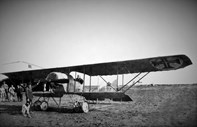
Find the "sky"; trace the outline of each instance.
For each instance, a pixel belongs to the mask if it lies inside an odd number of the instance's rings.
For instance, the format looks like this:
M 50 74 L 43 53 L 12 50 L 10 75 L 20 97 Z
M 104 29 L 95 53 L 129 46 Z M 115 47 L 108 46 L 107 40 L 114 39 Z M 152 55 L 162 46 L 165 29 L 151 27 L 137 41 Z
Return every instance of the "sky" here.
M 100 0 L 65 0 L 61 1 L 57 0 L 9 0 L 2 1 L 0 3 L 0 73 L 5 72 L 27 70 L 27 63 L 33 64 L 31 69 L 35 69 L 40 67 L 44 68 L 61 67 L 97 63 L 117 61 L 137 59 L 161 56 L 183 54 L 187 55 L 192 60 L 193 64 L 185 68 L 179 70 L 163 72 L 152 72 L 141 82 L 146 83 L 197 83 L 197 59 L 196 55 L 197 39 L 197 2 L 188 0 Z

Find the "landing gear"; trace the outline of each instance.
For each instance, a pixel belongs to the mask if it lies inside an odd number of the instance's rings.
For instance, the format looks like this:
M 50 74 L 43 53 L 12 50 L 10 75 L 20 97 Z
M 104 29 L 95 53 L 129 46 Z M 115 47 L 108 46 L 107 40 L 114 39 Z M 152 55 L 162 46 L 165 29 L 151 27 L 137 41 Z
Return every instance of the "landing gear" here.
M 74 107 L 74 111 L 78 113 L 80 112 L 84 113 L 88 113 L 89 111 L 89 106 L 87 102 L 75 102 Z
M 46 101 L 42 101 L 40 107 L 42 111 L 46 111 L 48 108 L 48 102 Z
M 88 113 L 89 111 L 89 106 L 87 102 L 82 102 L 81 108 L 84 113 Z
M 33 106 L 35 110 L 42 110 L 40 109 L 41 101 L 38 100 L 34 102 Z
M 80 98 L 74 97 L 78 99 L 71 102 L 72 103 L 72 107 L 71 112 L 73 111 L 77 113 L 88 113 L 89 111 L 89 105 L 86 100 L 85 98 Z M 36 100 L 33 104 L 34 109 L 38 111 L 46 111 L 49 107 L 49 98 L 47 99 L 43 98 L 45 99 L 39 99 L 42 97 L 38 98 L 38 100 Z M 61 106 L 61 101 L 62 101 L 61 99 L 62 97 L 59 98 L 59 102 L 57 102 L 52 96 L 53 101 L 57 104 L 59 110 L 62 107 L 64 107 L 64 105 Z
M 35 110 L 39 110 L 46 111 L 48 108 L 48 102 L 46 101 L 42 101 L 38 100 L 34 102 L 34 106 L 33 104 Z

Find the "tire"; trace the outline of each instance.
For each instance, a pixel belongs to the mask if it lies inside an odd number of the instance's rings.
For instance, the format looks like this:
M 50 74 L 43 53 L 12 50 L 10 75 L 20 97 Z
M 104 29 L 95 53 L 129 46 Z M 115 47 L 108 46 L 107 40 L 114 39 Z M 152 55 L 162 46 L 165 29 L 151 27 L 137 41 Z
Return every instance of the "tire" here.
M 81 107 L 83 113 L 88 113 L 89 111 L 89 106 L 87 102 L 82 102 Z
M 46 111 L 48 108 L 48 102 L 44 101 L 42 101 L 40 107 L 40 108 L 42 111 Z
M 38 100 L 34 102 L 33 106 L 35 110 L 42 110 L 40 109 L 41 101 Z
M 74 112 L 79 113 L 88 113 L 89 111 L 89 106 L 87 102 L 78 102 L 75 104 L 74 111 Z

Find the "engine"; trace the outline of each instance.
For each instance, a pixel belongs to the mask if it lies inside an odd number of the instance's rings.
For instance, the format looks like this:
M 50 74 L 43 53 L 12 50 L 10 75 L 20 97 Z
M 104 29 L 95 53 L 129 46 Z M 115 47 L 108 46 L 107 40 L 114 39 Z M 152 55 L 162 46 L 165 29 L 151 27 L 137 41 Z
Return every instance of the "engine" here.
M 52 85 L 50 86 L 56 85 L 53 87 L 62 86 L 63 86 L 64 92 L 82 92 L 83 87 L 82 83 L 83 85 L 83 81 L 81 81 L 82 79 L 79 80 L 79 78 L 75 79 L 71 76 L 73 75 L 68 75 L 64 73 L 58 72 L 52 72 L 48 74 L 46 78 L 46 80 L 50 82 L 51 81 L 56 80 L 56 81 L 64 79 L 68 79 L 70 81 L 67 83 L 55 83 Z

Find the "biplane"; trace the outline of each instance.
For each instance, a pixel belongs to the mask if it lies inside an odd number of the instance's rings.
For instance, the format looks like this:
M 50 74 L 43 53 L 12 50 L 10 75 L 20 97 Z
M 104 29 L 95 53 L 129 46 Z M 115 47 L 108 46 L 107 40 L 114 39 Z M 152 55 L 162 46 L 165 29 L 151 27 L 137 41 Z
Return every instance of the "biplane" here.
M 185 55 L 173 55 L 169 56 L 162 56 L 142 59 L 130 60 L 111 62 L 92 64 L 74 66 L 53 68 L 42 69 L 23 71 L 2 73 L 11 79 L 14 83 L 15 81 L 23 83 L 31 81 L 43 84 L 45 86 L 43 91 L 34 91 L 32 95 L 40 97 L 34 102 L 34 106 L 43 110 L 47 110 L 48 106 L 48 102 L 47 99 L 39 99 L 42 98 L 53 98 L 56 104 L 60 107 L 61 103 L 61 98 L 66 94 L 78 95 L 83 97 L 85 99 L 81 102 L 75 102 L 73 105 L 79 109 L 84 112 L 89 112 L 89 105 L 87 100 L 102 100 L 109 99 L 115 101 L 133 101 L 127 94 L 126 96 L 126 91 L 127 91 L 151 72 L 176 70 L 188 66 L 192 64 L 190 58 Z M 113 75 L 117 75 L 132 74 L 133 72 L 137 75 L 133 77 L 128 82 L 118 87 L 114 88 L 114 92 L 110 92 L 106 91 L 102 92 L 95 92 L 91 90 L 92 85 L 91 84 L 91 76 L 98 76 L 102 78 L 106 82 L 106 86 L 112 87 L 111 83 L 106 81 L 102 76 Z M 84 91 L 85 81 L 85 75 L 88 75 L 90 78 L 89 91 Z M 78 77 L 74 77 L 69 74 L 72 72 L 84 73 L 83 79 Z M 54 98 L 59 98 L 59 102 L 57 102 Z

